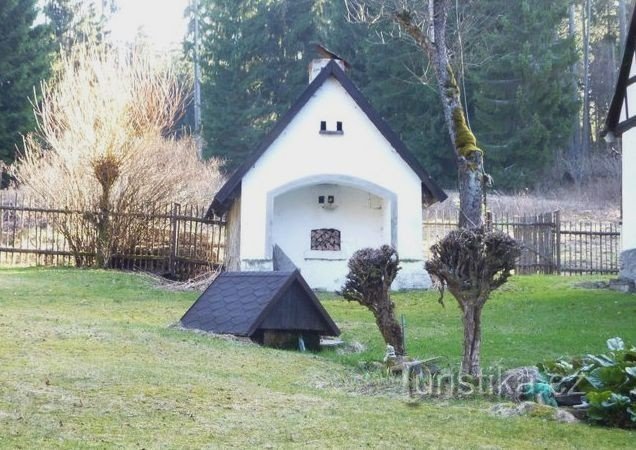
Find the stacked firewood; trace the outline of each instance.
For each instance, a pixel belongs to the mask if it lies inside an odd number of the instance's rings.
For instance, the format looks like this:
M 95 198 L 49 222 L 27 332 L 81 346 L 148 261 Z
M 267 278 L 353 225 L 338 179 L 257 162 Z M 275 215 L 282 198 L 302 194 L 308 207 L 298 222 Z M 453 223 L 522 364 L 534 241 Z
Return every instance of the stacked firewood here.
M 334 251 L 341 251 L 341 242 L 340 231 L 336 229 L 316 229 L 311 231 L 311 250 Z

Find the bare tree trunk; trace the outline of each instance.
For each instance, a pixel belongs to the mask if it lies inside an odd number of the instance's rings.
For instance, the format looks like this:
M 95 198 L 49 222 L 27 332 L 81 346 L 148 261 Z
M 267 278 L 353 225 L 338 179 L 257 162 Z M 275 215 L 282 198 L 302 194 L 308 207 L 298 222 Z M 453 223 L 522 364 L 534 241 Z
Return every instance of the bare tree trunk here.
M 110 190 L 109 186 L 102 186 L 103 190 L 99 203 L 99 210 L 96 219 L 96 265 L 100 268 L 107 268 L 109 263 L 110 257 L 109 245 L 110 243 L 110 213 L 109 209 L 110 199 Z
M 583 122 L 581 146 L 581 157 L 585 158 L 589 154 L 590 138 L 590 118 L 589 79 L 589 65 L 590 67 L 589 55 L 591 20 L 591 0 L 586 0 L 585 5 L 585 10 L 583 16 L 583 30 L 584 34 L 583 39 L 584 64 L 583 77 L 584 96 L 583 105 Z
M 229 271 L 241 271 L 240 250 L 240 234 L 241 202 L 239 196 L 233 203 L 227 214 L 226 223 L 225 269 Z
M 618 14 L 619 18 L 619 31 L 620 45 L 624 47 L 627 33 L 627 13 L 625 0 L 619 0 Z
M 464 110 L 461 103 L 460 90 L 450 63 L 446 41 L 446 28 L 448 9 L 448 0 L 429 0 L 430 25 L 428 32 L 423 31 L 414 21 L 412 13 L 406 10 L 398 11 L 394 19 L 416 42 L 426 53 L 434 68 L 445 120 L 455 153 L 458 170 L 458 174 L 460 198 L 460 211 L 459 226 L 463 228 L 478 228 L 484 226 L 483 189 L 484 175 L 482 150 L 477 147 L 476 138 L 466 123 Z
M 462 372 L 476 378 L 480 378 L 480 357 L 481 335 L 481 314 L 483 306 L 482 302 L 474 303 L 470 301 L 468 302 L 460 303 L 463 314 L 462 318 L 464 329 L 464 339 L 462 365 Z
M 579 156 L 581 144 L 581 123 L 580 110 L 577 111 L 572 124 L 572 136 L 567 154 L 566 159 L 570 166 L 570 174 L 578 184 L 579 174 L 578 165 L 574 163 L 580 160 Z M 568 34 L 572 39 L 576 39 L 576 13 L 574 4 L 570 4 L 568 11 Z M 578 82 L 579 72 L 578 63 L 574 62 L 571 69 L 572 74 L 572 83 L 575 87 L 574 92 L 574 100 L 579 104 L 579 97 Z
M 395 318 L 394 313 L 394 304 L 388 297 L 379 302 L 374 302 L 377 306 L 373 311 L 377 325 L 386 343 L 393 346 L 397 355 L 404 355 L 403 335 L 401 326 Z
M 399 11 L 396 15 L 395 19 L 426 53 L 434 69 L 444 116 L 455 154 L 458 171 L 460 206 L 459 228 L 481 228 L 484 224 L 484 181 L 483 152 L 477 145 L 476 138 L 466 123 L 465 114 L 461 101 L 460 92 L 449 58 L 446 42 L 446 29 L 449 0 L 429 0 L 429 28 L 426 33 L 418 27 L 409 11 Z M 462 371 L 474 377 L 480 377 L 481 311 L 484 301 L 480 302 L 478 297 L 467 297 L 458 292 L 454 294 L 463 312 L 464 336 L 464 351 Z
M 460 203 L 460 207 L 459 228 L 479 228 L 483 226 L 483 216 L 484 212 L 483 203 L 483 182 L 484 178 L 483 169 L 483 161 L 481 153 L 474 154 L 457 164 L 466 165 L 466 169 L 458 168 Z

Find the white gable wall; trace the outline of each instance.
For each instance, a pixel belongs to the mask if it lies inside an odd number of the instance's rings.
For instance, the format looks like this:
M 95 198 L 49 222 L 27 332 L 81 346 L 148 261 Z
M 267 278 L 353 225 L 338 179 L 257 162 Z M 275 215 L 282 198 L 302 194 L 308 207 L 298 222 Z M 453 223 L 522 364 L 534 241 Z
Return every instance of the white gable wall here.
M 632 249 L 636 249 L 636 209 L 634 205 L 636 201 L 636 128 L 632 128 L 622 134 L 622 195 L 622 233 L 621 235 L 623 251 Z M 636 97 L 633 103 L 629 103 L 636 106 Z
M 391 146 L 337 80 L 330 77 L 318 90 L 269 148 L 243 178 L 241 190 L 241 257 L 242 261 L 255 261 L 270 260 L 273 242 L 272 229 L 274 200 L 272 193 L 283 194 L 286 185 L 292 185 L 300 180 L 319 180 L 323 177 L 339 177 L 371 183 L 394 197 L 392 225 L 392 240 L 403 261 L 414 260 L 421 272 L 422 246 L 421 181 L 417 175 Z M 326 121 L 328 130 L 336 130 L 336 121 L 343 122 L 343 135 L 325 135 L 319 133 L 320 121 Z
M 636 249 L 636 209 L 634 206 L 634 199 L 636 199 L 636 128 L 631 128 L 623 133 L 622 138 L 622 229 L 621 238 L 623 251 L 632 249 Z M 636 107 L 636 95 L 633 95 L 634 98 L 629 102 Z
M 636 195 L 636 128 L 631 128 L 622 134 L 622 233 L 621 238 L 623 251 L 632 249 L 636 249 L 636 210 L 633 206 Z M 626 88 L 627 103 L 630 110 L 630 116 L 633 116 L 636 111 L 636 85 L 632 85 Z M 636 76 L 636 56 L 632 61 L 630 72 L 630 78 Z M 621 113 L 621 119 L 625 117 L 624 104 Z
M 636 269 L 635 265 L 636 259 L 633 255 L 636 250 L 636 209 L 633 204 L 636 197 L 636 128 L 631 128 L 622 133 L 622 224 L 621 235 L 622 259 L 621 276 L 636 281 Z M 636 85 L 632 84 L 626 88 L 626 97 L 630 117 L 633 117 L 636 111 Z M 636 76 L 636 61 L 633 57 L 630 72 L 630 78 Z M 625 102 L 623 104 L 620 116 L 620 121 L 628 119 L 625 109 Z

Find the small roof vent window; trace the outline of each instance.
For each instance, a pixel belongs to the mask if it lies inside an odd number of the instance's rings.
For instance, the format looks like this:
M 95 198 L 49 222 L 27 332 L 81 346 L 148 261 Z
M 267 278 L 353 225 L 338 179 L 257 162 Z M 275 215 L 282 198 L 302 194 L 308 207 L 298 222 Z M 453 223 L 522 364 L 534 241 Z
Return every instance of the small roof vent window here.
M 335 130 L 333 129 L 329 129 L 327 125 L 327 121 L 321 121 L 320 124 L 320 129 L 319 133 L 321 134 L 328 135 L 341 135 L 344 133 L 343 130 L 343 122 L 341 121 L 337 121 Z

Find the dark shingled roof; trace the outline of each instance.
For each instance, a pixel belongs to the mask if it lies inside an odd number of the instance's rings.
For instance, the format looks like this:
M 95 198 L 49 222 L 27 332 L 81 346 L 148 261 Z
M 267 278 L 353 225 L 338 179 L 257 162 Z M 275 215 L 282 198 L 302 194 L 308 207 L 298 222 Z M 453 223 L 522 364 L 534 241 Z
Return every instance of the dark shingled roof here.
M 202 330 L 222 334 L 231 334 L 239 336 L 252 336 L 264 322 L 270 324 L 277 322 L 270 315 L 285 315 L 282 329 L 303 329 L 308 326 L 313 330 L 325 335 L 339 336 L 340 331 L 324 309 L 315 295 L 297 270 L 292 272 L 225 272 L 220 274 L 184 315 L 181 320 L 182 327 Z M 298 309 L 305 317 L 292 319 L 299 326 L 288 327 L 290 316 L 280 309 L 289 309 L 290 304 L 303 307 Z
M 312 81 L 286 114 L 277 122 L 275 126 L 257 148 L 232 175 L 216 194 L 207 212 L 208 218 L 215 214 L 221 216 L 229 209 L 234 199 L 240 195 L 242 179 L 269 147 L 328 78 L 332 77 L 336 78 L 361 109 L 402 158 L 418 176 L 422 182 L 422 196 L 430 203 L 446 200 L 447 196 L 442 189 L 438 186 L 397 135 L 382 118 L 366 99 L 335 61 L 330 61 L 322 70 L 318 76 Z
M 619 137 L 625 131 L 636 126 L 636 116 L 632 117 L 620 122 L 620 116 L 626 93 L 627 86 L 636 82 L 636 77 L 630 78 L 630 73 L 635 49 L 636 51 L 636 7 L 632 14 L 629 28 L 626 39 L 622 62 L 619 71 L 616 88 L 613 96 L 605 123 L 605 128 L 600 132 L 603 137 L 610 131 Z M 636 107 L 636 105 L 630 105 L 630 109 Z

